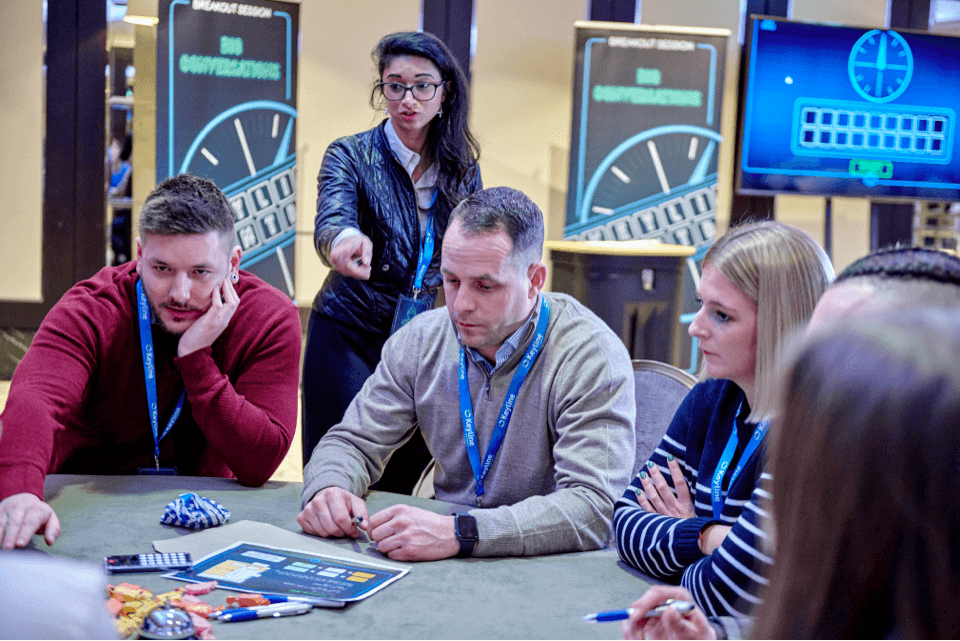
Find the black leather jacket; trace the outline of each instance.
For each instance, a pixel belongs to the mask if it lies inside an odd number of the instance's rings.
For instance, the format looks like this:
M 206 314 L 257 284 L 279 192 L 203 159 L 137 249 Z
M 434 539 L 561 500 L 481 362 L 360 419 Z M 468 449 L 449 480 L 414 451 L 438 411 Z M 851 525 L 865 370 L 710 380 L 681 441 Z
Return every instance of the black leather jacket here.
M 318 177 L 318 196 L 314 238 L 315 247 L 323 263 L 329 267 L 331 243 L 344 228 L 357 228 L 371 239 L 373 247 L 370 279 L 366 281 L 346 277 L 331 269 L 313 303 L 316 312 L 365 331 L 386 337 L 389 333 L 399 296 L 411 293 L 419 252 L 422 245 L 413 181 L 390 149 L 384 129 L 385 121 L 371 130 L 336 140 L 326 150 Z M 439 268 L 442 239 L 454 204 L 438 196 L 433 208 L 433 218 L 436 238 L 433 258 L 424 279 L 423 296 L 435 297 L 442 284 Z M 461 183 L 461 193 L 468 195 L 482 188 L 479 167 L 475 164 L 466 174 Z

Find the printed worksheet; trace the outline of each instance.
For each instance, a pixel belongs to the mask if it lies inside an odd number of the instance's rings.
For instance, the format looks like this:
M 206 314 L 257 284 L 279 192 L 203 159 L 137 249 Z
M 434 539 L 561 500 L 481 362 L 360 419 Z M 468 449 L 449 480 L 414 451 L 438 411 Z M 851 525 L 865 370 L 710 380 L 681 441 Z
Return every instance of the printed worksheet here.
M 195 563 L 192 569 L 164 575 L 170 578 L 188 582 L 202 582 L 216 580 L 220 588 L 251 593 L 269 594 L 320 600 L 347 602 L 361 600 L 380 590 L 408 573 L 409 569 L 365 563 L 329 555 L 289 550 L 245 542 L 240 542 L 212 553 Z

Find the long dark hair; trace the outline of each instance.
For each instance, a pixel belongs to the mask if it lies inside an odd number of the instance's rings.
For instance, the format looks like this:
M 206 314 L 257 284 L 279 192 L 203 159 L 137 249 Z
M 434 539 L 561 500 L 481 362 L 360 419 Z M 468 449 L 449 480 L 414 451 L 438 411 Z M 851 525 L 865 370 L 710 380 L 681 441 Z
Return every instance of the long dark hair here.
M 956 638 L 960 625 L 960 447 L 960 318 L 956 308 L 940 310 L 929 308 L 920 312 L 900 312 L 890 318 L 837 326 L 808 340 L 786 369 L 781 390 L 781 411 L 771 441 L 773 484 L 772 513 L 776 544 L 775 560 L 753 634 L 758 638 Z
M 378 69 L 378 76 L 370 98 L 371 105 L 375 108 L 379 106 L 377 98 L 379 94 L 378 86 L 384 70 L 395 57 L 402 56 L 416 56 L 430 60 L 440 71 L 441 79 L 446 81 L 446 98 L 443 104 L 443 116 L 432 120 L 429 128 L 424 154 L 432 162 L 438 163 L 438 197 L 446 200 L 451 208 L 467 195 L 459 192 L 459 185 L 468 171 L 476 165 L 480 152 L 479 146 L 468 127 L 469 101 L 469 85 L 465 75 L 449 48 L 437 36 L 422 32 L 400 32 L 384 36 L 373 50 L 372 57 Z

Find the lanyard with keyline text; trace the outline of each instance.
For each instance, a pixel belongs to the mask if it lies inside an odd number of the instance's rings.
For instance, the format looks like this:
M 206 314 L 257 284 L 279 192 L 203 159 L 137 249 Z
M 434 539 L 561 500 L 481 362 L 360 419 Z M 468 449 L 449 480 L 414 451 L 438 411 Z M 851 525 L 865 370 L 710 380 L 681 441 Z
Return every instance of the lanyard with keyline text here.
M 712 490 L 711 494 L 713 517 L 719 520 L 725 501 L 722 497 L 722 480 L 731 462 L 738 444 L 738 433 L 736 421 L 741 412 L 743 405 L 742 400 L 734 417 L 732 433 L 724 450 L 712 479 Z M 727 487 L 731 488 L 747 463 L 762 441 L 770 424 L 769 419 L 759 423 L 755 429 L 741 456 L 737 465 L 732 472 Z
M 481 465 L 481 460 L 467 376 L 465 349 L 461 347 L 459 365 L 459 396 L 462 422 L 468 456 L 475 477 L 477 502 L 480 507 L 484 493 L 484 481 L 500 448 L 513 412 L 518 392 L 543 346 L 549 318 L 549 305 L 545 297 L 541 296 L 541 310 L 533 339 L 512 379 L 500 413 Z
M 437 198 L 438 190 L 435 189 L 428 214 L 423 242 L 418 259 L 418 264 L 413 287 L 413 299 L 417 298 L 422 288 L 423 279 L 433 257 L 435 239 L 432 221 L 433 213 L 433 207 Z
M 185 391 L 182 391 L 175 409 L 169 419 L 163 432 L 159 435 L 158 406 L 155 367 L 155 360 L 153 348 L 150 307 L 142 287 L 142 282 L 138 279 L 137 284 L 138 317 L 140 332 L 140 339 L 142 351 L 149 415 L 155 444 L 154 458 L 157 471 L 160 471 L 159 460 L 159 443 L 170 431 L 180 415 L 184 403 Z

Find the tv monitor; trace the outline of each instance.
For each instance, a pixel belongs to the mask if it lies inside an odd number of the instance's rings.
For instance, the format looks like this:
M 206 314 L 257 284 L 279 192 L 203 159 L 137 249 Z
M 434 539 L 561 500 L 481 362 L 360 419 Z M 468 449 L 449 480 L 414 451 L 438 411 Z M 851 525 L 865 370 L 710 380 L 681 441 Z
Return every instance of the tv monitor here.
M 864 197 L 880 200 L 960 200 L 960 138 L 957 133 L 957 110 L 960 106 L 960 38 L 904 30 L 843 26 L 752 16 L 741 110 L 739 152 L 737 158 L 737 190 L 744 194 L 792 194 Z

